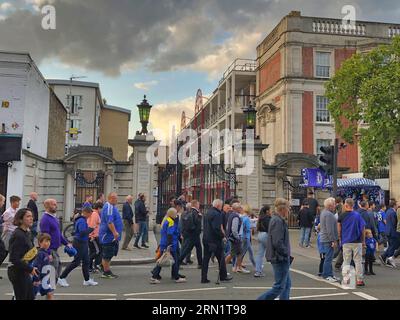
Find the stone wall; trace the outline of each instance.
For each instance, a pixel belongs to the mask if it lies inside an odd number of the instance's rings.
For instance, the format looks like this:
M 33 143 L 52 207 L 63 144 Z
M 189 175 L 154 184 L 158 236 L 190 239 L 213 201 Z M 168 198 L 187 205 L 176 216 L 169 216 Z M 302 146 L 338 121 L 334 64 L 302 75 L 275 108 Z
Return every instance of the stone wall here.
M 49 110 L 50 116 L 48 132 L 48 145 L 47 158 L 57 160 L 63 159 L 65 154 L 65 126 L 67 119 L 67 111 L 62 104 L 55 94 L 51 88 L 50 90 L 50 108 Z
M 51 161 L 43 159 L 24 150 L 25 158 L 24 176 L 23 195 L 21 206 L 25 206 L 29 200 L 29 194 L 32 192 L 37 192 L 39 196 L 38 202 L 39 216 L 41 216 L 44 209 L 43 203 L 45 199 L 52 198 L 57 200 L 58 206 L 57 214 L 60 216 L 64 216 L 64 167 L 62 161 Z
M 136 195 L 132 194 L 132 190 L 133 172 L 133 165 L 131 162 L 121 163 L 116 164 L 114 174 L 114 189 L 118 195 L 119 208 L 122 212 L 122 206 L 127 196 L 132 195 L 136 200 Z

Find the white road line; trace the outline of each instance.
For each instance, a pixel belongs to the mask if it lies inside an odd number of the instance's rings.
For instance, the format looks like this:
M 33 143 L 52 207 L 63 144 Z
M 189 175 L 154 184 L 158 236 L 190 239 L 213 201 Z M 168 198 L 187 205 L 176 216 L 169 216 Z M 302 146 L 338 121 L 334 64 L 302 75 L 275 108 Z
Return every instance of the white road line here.
M 350 293 L 336 293 L 334 294 L 324 294 L 318 295 L 302 296 L 294 297 L 290 297 L 290 300 L 300 299 L 317 298 L 322 297 L 339 296 L 347 295 Z
M 291 268 L 289 269 L 294 272 L 305 276 L 309 278 L 317 281 L 326 283 L 342 289 L 343 289 L 341 284 L 336 282 L 337 283 L 332 283 L 319 277 L 309 273 L 299 270 Z
M 167 299 L 151 298 L 128 298 L 124 300 L 149 300 L 153 301 L 158 300 L 156 301 L 161 300 L 165 301 L 164 300 L 170 301 L 172 300 L 176 301 L 176 299 L 171 299 L 173 298 Z M 185 299 L 179 298 L 179 300 L 193 300 L 198 301 L 198 299 Z
M 379 300 L 379 299 L 364 293 L 360 292 L 351 292 L 354 294 L 368 300 Z
M 58 296 L 104 296 L 115 297 L 118 295 L 116 294 L 104 294 L 84 293 L 56 293 L 53 295 Z M 7 293 L 4 295 L 9 296 L 13 296 L 13 293 Z
M 337 290 L 337 288 L 333 288 L 315 287 L 291 287 L 291 290 Z M 270 289 L 273 287 L 233 287 L 233 289 L 240 289 L 249 290 L 253 289 L 257 290 L 259 289 L 261 290 Z
M 124 296 L 133 296 L 146 295 L 157 294 L 174 293 L 189 292 L 202 291 L 219 290 L 223 290 L 227 288 L 225 287 L 219 287 L 217 288 L 207 288 L 189 289 L 178 290 L 162 291 L 148 292 L 134 293 L 124 294 Z

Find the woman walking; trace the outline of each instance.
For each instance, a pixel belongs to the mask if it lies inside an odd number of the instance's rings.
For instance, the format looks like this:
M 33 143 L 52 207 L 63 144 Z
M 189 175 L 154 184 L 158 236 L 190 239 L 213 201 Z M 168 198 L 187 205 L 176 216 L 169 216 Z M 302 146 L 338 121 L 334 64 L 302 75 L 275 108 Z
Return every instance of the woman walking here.
M 251 240 L 251 223 L 249 215 L 251 210 L 249 205 L 244 205 L 243 207 L 242 222 L 242 253 L 240 261 L 240 266 L 238 260 L 238 272 L 245 273 L 250 273 L 250 271 L 244 268 L 243 263 L 244 258 L 247 252 L 249 252 L 249 258 L 254 268 L 256 268 L 256 264 L 252 247 Z
M 259 245 L 256 260 L 256 271 L 253 277 L 262 277 L 266 275 L 263 272 L 263 260 L 265 256 L 268 234 L 268 230 L 270 219 L 271 219 L 270 206 L 264 205 L 260 211 L 257 223 L 258 241 Z
M 186 282 L 185 276 L 179 275 L 179 241 L 180 235 L 178 213 L 175 208 L 170 208 L 167 213 L 161 224 L 161 235 L 160 244 L 159 248 L 161 253 L 169 249 L 172 256 L 174 260 L 174 264 L 172 265 L 171 272 L 172 279 L 177 283 Z M 160 274 L 162 267 L 157 265 L 152 271 L 152 276 L 150 280 L 150 284 L 156 284 L 160 283 L 161 278 Z
M 33 284 L 31 276 L 38 276 L 38 270 L 28 264 L 35 258 L 37 251 L 32 242 L 29 229 L 33 226 L 33 213 L 28 209 L 19 209 L 15 215 L 14 220 L 14 225 L 17 227 L 11 236 L 9 242 L 9 259 L 10 263 L 8 267 L 8 277 L 13 287 L 15 300 L 34 300 L 34 295 Z

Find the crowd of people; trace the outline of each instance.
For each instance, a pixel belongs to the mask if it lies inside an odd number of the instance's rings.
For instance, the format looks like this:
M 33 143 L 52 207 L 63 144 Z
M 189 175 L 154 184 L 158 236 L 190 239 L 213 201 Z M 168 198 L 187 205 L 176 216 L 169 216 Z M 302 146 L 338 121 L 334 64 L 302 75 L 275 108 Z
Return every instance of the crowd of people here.
M 132 196 L 127 196 L 120 215 L 118 208 L 118 195 L 111 192 L 106 199 L 101 194 L 95 203 L 91 196 L 86 197 L 81 210 L 74 218 L 74 230 L 72 243 L 63 237 L 57 215 L 57 200 L 47 198 L 43 203 L 45 209 L 40 218 L 37 206 L 38 194 L 32 193 L 25 208 L 20 209 L 21 199 L 15 195 L 9 198 L 10 205 L 1 215 L 0 265 L 9 255 L 8 277 L 13 287 L 15 300 L 33 300 L 38 294 L 52 300 L 56 284 L 61 287 L 69 287 L 67 279 L 71 271 L 81 266 L 84 286 L 95 286 L 99 284 L 90 276 L 101 272 L 101 278 L 114 279 L 119 277 L 111 269 L 111 262 L 120 249 L 132 251 L 129 245 L 134 237 L 133 248 L 138 249 L 148 249 L 149 214 L 144 193 L 139 195 L 134 203 Z M 282 300 L 289 299 L 291 286 L 290 267 L 292 260 L 287 220 L 290 210 L 289 201 L 277 198 L 272 209 L 269 205 L 263 206 L 256 217 L 248 204 L 242 204 L 237 197 L 225 200 L 215 199 L 209 209 L 202 211 L 198 200 L 186 201 L 184 196 L 170 198 L 169 207 L 162 218 L 157 220 L 156 233 L 157 242 L 156 265 L 151 271 L 150 284 L 159 284 L 162 280 L 161 274 L 163 266 L 160 260 L 167 252 L 171 260 L 171 279 L 178 284 L 188 281 L 182 273 L 182 265 L 193 264 L 191 252 L 196 249 L 197 267 L 201 271 L 199 279 L 202 284 L 210 283 L 208 271 L 210 260 L 218 262 L 218 281 L 232 281 L 232 273 L 249 274 L 252 265 L 254 278 L 265 277 L 264 268 L 265 261 L 271 263 L 275 282 L 272 289 L 259 296 L 260 301 L 278 298 Z M 387 207 L 363 200 L 356 203 L 353 199 L 327 198 L 321 208 L 311 191 L 303 201 L 298 216 L 300 229 L 299 246 L 307 249 L 311 248 L 311 239 L 315 231 L 320 261 L 317 274 L 330 282 L 347 281 L 351 268 L 355 268 L 357 286 L 365 286 L 365 276 L 375 275 L 373 266 L 377 256 L 384 266 L 397 267 L 394 260 L 400 253 L 400 211 L 395 200 L 391 199 Z M 73 260 L 62 270 L 60 252 L 61 246 Z M 254 239 L 258 242 L 257 255 L 253 251 Z M 4 206 L 5 198 L 0 194 L 0 209 Z M 342 280 L 335 276 L 333 271 L 342 273 Z M 247 254 L 251 266 L 243 263 Z

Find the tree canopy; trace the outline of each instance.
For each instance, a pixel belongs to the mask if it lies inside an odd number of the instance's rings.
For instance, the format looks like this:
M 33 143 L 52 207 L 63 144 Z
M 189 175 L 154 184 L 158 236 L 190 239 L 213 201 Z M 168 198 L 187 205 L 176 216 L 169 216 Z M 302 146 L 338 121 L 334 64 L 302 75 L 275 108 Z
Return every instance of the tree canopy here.
M 379 167 L 388 165 L 390 154 L 393 150 L 394 144 L 400 139 L 400 37 L 395 37 L 390 45 L 382 45 L 366 53 L 357 53 L 344 62 L 342 66 L 326 84 L 326 95 L 329 100 L 328 109 L 334 119 L 337 133 L 348 143 L 353 143 L 359 135 L 362 158 L 362 170 L 367 173 Z

